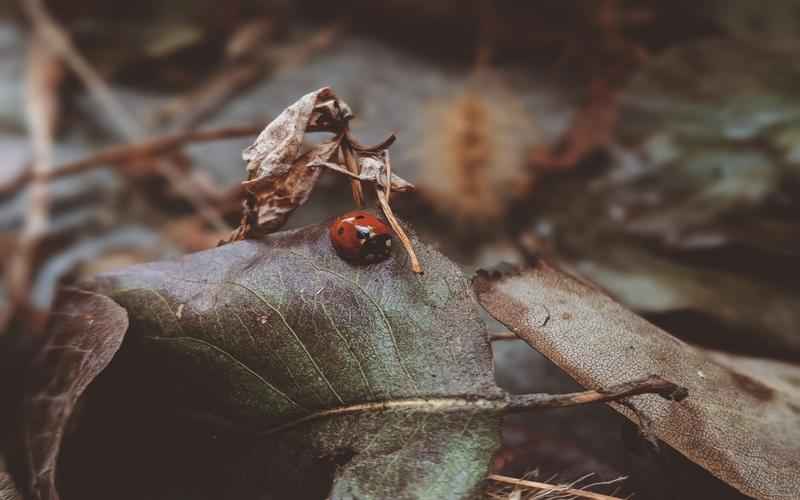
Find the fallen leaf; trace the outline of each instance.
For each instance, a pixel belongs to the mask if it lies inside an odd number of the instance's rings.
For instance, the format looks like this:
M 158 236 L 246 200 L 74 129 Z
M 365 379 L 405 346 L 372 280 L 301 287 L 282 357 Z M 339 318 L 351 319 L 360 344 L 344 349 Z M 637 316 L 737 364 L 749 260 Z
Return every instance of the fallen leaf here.
M 31 381 L 27 388 L 23 437 L 30 478 L 29 490 L 33 499 L 57 499 L 56 480 L 57 462 L 67 424 L 81 395 L 100 372 L 108 365 L 120 346 L 128 325 L 126 311 L 107 297 L 89 292 L 76 290 L 64 290 L 51 316 L 48 338 L 30 372 Z
M 308 167 L 308 163 L 317 160 L 327 161 L 336 150 L 340 140 L 327 141 L 301 156 L 300 152 L 306 132 L 327 132 L 336 133 L 343 131 L 352 114 L 348 106 L 337 98 L 330 89 L 326 87 L 306 95 L 285 110 L 262 131 L 254 143 L 244 150 L 242 157 L 247 163 L 248 176 L 244 186 L 257 197 L 259 225 L 269 228 L 277 228 L 283 225 L 289 213 L 307 200 L 320 173 L 319 169 Z
M 132 320 L 127 342 L 142 349 L 142 363 L 165 376 L 160 387 L 141 390 L 166 391 L 191 414 L 212 413 L 213 418 L 262 435 L 259 454 L 241 468 L 245 493 L 260 484 L 268 498 L 282 498 L 287 489 L 303 499 L 316 480 L 311 472 L 322 462 L 338 460 L 332 498 L 470 498 L 478 492 L 499 439 L 499 414 L 468 409 L 447 412 L 445 408 L 465 399 L 490 400 L 503 396 L 493 381 L 490 347 L 468 282 L 448 259 L 416 241 L 427 272 L 421 278 L 411 273 L 403 253 L 370 267 L 354 267 L 337 257 L 331 246 L 326 225 L 272 235 L 260 241 L 245 240 L 168 262 L 137 266 L 98 278 L 98 288 L 126 308 Z
M 736 273 L 687 265 L 634 248 L 629 248 L 609 242 L 600 250 L 575 262 L 575 269 L 583 276 L 602 287 L 615 298 L 641 314 L 659 314 L 677 311 L 689 311 L 709 314 L 727 327 L 724 334 L 729 345 L 748 346 L 750 351 L 778 353 L 796 356 L 800 351 L 800 340 L 795 327 L 800 319 L 800 298 L 789 289 L 767 281 L 757 281 Z M 714 341 L 707 333 L 698 332 L 697 342 Z
M 700 350 L 678 340 L 627 310 L 599 291 L 540 262 L 535 268 L 518 273 L 482 273 L 472 282 L 479 299 L 488 312 L 586 387 L 601 387 L 612 381 L 655 372 L 688 388 L 691 395 L 682 405 L 669 405 L 647 395 L 631 400 L 638 411 L 649 417 L 659 438 L 716 476 L 748 495 L 766 499 L 786 499 L 800 497 L 800 482 L 796 473 L 800 465 L 799 429 L 800 399 L 796 392 L 788 392 L 783 387 L 758 380 L 750 373 L 717 362 Z M 612 403 L 613 408 L 631 418 L 630 409 Z

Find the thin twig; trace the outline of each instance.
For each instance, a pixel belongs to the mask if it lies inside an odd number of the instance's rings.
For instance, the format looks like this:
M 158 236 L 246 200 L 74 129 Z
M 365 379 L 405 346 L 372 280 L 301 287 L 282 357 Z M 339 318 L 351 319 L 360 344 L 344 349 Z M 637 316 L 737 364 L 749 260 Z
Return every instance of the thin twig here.
M 514 395 L 510 397 L 508 411 L 528 411 L 534 408 L 549 408 L 564 407 L 599 402 L 609 402 L 644 394 L 656 394 L 668 400 L 681 401 L 688 395 L 687 389 L 668 381 L 657 375 L 652 375 L 647 377 L 616 385 L 606 389 L 585 391 L 581 392 L 554 395 L 548 394 L 528 394 Z
M 360 174 L 360 168 L 358 162 L 357 155 L 347 141 L 343 141 L 341 148 L 344 162 L 347 168 L 351 173 L 356 175 Z M 364 199 L 363 188 L 360 180 L 355 179 L 351 179 L 351 184 L 352 194 L 356 205 L 360 208 L 364 206 Z
M 25 101 L 28 126 L 33 150 L 33 161 L 28 171 L 34 180 L 31 185 L 24 226 L 13 255 L 8 265 L 6 279 L 11 298 L 12 310 L 22 305 L 29 305 L 29 295 L 33 270 L 33 263 L 37 248 L 48 231 L 50 198 L 47 182 L 38 179 L 49 174 L 52 164 L 53 135 L 59 108 L 58 89 L 63 76 L 61 61 L 46 45 L 39 30 L 34 30 L 27 56 L 26 92 Z
M 35 173 L 29 169 L 25 169 L 15 178 L 0 185 L 0 197 L 14 192 L 35 178 L 41 181 L 49 181 L 53 179 L 75 174 L 101 167 L 125 165 L 142 160 L 149 159 L 172 152 L 187 144 L 250 136 L 257 134 L 263 127 L 259 125 L 244 125 L 197 131 L 191 131 L 166 135 L 136 143 L 130 143 L 111 146 L 101 150 L 82 159 L 65 163 L 55 166 L 44 173 Z
M 91 95 L 99 102 L 122 135 L 131 140 L 141 139 L 145 134 L 144 128 L 136 122 L 116 99 L 111 89 L 89 62 L 80 53 L 71 40 L 68 34 L 49 13 L 41 0 L 22 0 L 23 8 L 51 50 L 60 55 L 88 89 Z M 196 187 L 191 177 L 182 174 L 176 166 L 167 162 L 157 162 L 158 170 L 176 190 L 194 206 L 196 210 L 218 230 L 225 231 L 230 229 L 220 214 L 199 195 L 202 190 Z
M 200 87 L 167 103 L 157 114 L 156 120 L 163 124 L 174 116 L 178 117 L 169 124 L 178 129 L 186 129 L 196 126 L 221 108 L 233 97 L 256 82 L 262 77 L 266 70 L 262 61 L 247 61 L 233 65 L 229 65 L 209 79 Z
M 232 36 L 231 40 L 238 48 L 230 52 L 221 69 L 205 82 L 187 94 L 177 97 L 166 105 L 158 114 L 162 122 L 174 118 L 172 126 L 179 129 L 193 127 L 218 110 L 233 97 L 259 80 L 269 71 L 271 66 L 275 68 L 273 75 L 283 69 L 302 65 L 314 54 L 331 46 L 342 28 L 342 23 L 335 23 L 325 27 L 297 46 L 288 47 L 280 56 L 275 57 L 274 51 L 264 51 L 265 42 L 273 31 L 272 20 L 262 21 L 254 23 L 249 23 Z
M 618 401 L 633 396 L 645 394 L 655 394 L 672 401 L 680 401 L 688 395 L 687 390 L 656 375 L 616 385 L 604 390 L 592 390 L 563 394 L 533 394 L 507 395 L 498 398 L 464 397 L 455 396 L 430 398 L 412 398 L 362 403 L 325 409 L 309 413 L 296 419 L 264 430 L 256 431 L 259 436 L 272 435 L 309 422 L 340 416 L 356 414 L 382 412 L 392 410 L 400 410 L 430 413 L 441 413 L 471 411 L 495 412 L 501 414 L 580 405 L 593 403 Z
M 387 206 L 389 204 L 391 195 L 392 187 L 392 177 L 391 175 L 392 171 L 390 158 L 389 154 L 388 149 L 384 151 L 386 178 L 386 188 L 385 193 Z M 376 178 L 376 185 L 380 184 Z
M 410 258 L 412 271 L 417 274 L 423 274 L 423 270 L 416 255 L 410 240 L 397 220 L 389 204 L 387 194 L 388 189 L 384 190 L 376 185 L 376 191 L 377 197 L 385 216 L 406 250 Z
M 573 496 L 595 500 L 624 500 L 618 497 L 615 497 L 573 488 L 563 485 L 556 485 L 540 482 L 526 480 L 495 474 L 490 474 L 487 479 L 504 484 L 523 487 L 530 489 L 542 490 L 549 493 L 564 493 Z
M 509 331 L 505 332 L 491 332 L 489 335 L 489 342 L 501 341 L 520 340 L 520 336 L 519 338 L 514 332 Z

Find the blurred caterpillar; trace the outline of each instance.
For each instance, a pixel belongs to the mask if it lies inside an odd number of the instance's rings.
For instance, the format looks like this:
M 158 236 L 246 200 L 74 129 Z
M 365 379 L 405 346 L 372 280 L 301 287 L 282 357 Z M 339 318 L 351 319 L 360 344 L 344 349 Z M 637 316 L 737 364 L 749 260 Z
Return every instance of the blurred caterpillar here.
M 455 220 L 458 224 L 488 226 L 507 214 L 512 203 L 530 192 L 536 178 L 526 164 L 531 145 L 540 140 L 540 135 L 523 110 L 518 98 L 509 91 L 495 84 L 474 80 L 466 85 L 455 97 L 434 104 L 428 117 L 423 144 L 423 169 L 417 189 L 442 214 Z

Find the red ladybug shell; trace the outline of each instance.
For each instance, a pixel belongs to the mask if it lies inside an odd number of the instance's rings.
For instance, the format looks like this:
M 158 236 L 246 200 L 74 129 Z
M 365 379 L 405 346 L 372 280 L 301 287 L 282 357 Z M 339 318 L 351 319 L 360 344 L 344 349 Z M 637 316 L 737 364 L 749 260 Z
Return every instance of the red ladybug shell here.
M 354 263 L 367 264 L 378 262 L 388 257 L 391 253 L 392 237 L 392 231 L 388 225 L 370 213 L 361 211 L 351 211 L 337 218 L 330 226 L 330 239 L 338 254 L 343 258 Z

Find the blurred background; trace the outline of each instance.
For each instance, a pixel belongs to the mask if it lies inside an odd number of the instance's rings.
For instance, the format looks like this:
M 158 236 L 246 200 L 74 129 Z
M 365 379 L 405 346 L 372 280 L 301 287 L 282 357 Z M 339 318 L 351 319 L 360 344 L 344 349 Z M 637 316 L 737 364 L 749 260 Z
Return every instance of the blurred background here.
M 9 349 L 14 332 L 34 332 L 43 326 L 57 285 L 74 283 L 108 269 L 213 247 L 239 223 L 245 167 L 240 154 L 266 123 L 305 93 L 328 85 L 354 109 L 353 133 L 362 143 L 377 143 L 394 131 L 393 169 L 419 187 L 416 193 L 392 196 L 396 212 L 469 272 L 504 261 L 522 264 L 543 257 L 586 279 L 679 338 L 715 350 L 794 363 L 800 360 L 800 65 L 800 1 L 576 0 L 544 1 L 368 0 L 106 2 L 96 0 L 4 1 L 0 6 L 0 260 L 4 277 L 0 293 L 0 348 Z M 632 476 L 606 490 L 670 499 L 684 476 L 697 482 L 697 498 L 735 494 L 669 450 L 655 458 L 626 444 L 625 420 L 604 407 L 549 412 L 510 419 L 496 469 L 511 475 L 571 481 L 594 473 L 589 482 Z M 571 390 L 577 386 L 521 341 L 495 342 L 498 379 L 505 388 L 518 392 Z M 328 174 L 289 227 L 322 222 L 353 207 L 348 181 Z M 491 322 L 490 330 L 502 335 L 502 326 Z

